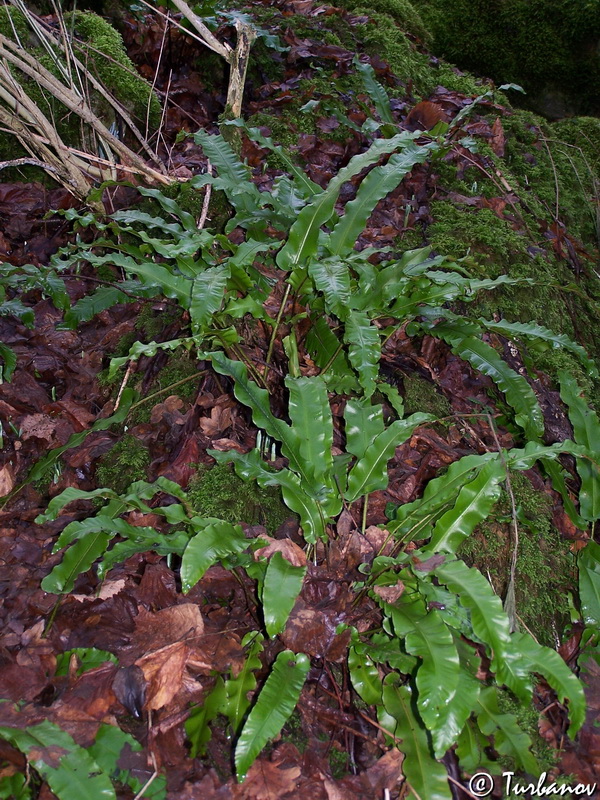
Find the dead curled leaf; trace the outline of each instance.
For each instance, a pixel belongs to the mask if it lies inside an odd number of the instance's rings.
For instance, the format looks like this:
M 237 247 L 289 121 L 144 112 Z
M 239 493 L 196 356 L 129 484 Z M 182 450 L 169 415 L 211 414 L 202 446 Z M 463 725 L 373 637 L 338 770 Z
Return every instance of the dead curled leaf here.
M 279 552 L 288 562 L 294 566 L 306 566 L 307 561 L 305 552 L 297 545 L 289 539 L 275 539 L 263 534 L 260 538 L 269 541 L 268 545 L 258 549 L 253 553 L 256 560 L 262 557 L 267 558 L 271 557 L 275 552 Z
M 14 474 L 11 464 L 5 464 L 0 470 L 0 497 L 4 497 L 10 493 L 15 485 Z
M 375 594 L 387 603 L 392 604 L 396 602 L 402 594 L 405 587 L 403 581 L 398 581 L 394 586 L 376 586 L 372 589 Z
M 134 662 L 143 672 L 146 683 L 146 709 L 151 710 L 157 710 L 169 704 L 182 687 L 189 650 L 185 643 L 180 641 L 166 646 L 157 651 L 151 652 Z

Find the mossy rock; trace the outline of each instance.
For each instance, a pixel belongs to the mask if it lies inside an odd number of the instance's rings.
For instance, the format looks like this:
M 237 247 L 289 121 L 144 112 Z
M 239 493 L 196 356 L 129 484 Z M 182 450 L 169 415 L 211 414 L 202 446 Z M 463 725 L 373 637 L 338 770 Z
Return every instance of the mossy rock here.
M 522 85 L 527 93 L 521 102 L 552 118 L 578 113 L 597 113 L 600 109 L 600 56 L 597 48 L 600 37 L 600 0 L 576 3 L 569 0 L 452 0 L 424 0 L 419 5 L 419 13 L 426 27 L 432 34 L 436 53 L 470 71 L 491 77 L 498 83 L 514 82 Z
M 135 437 L 127 434 L 100 458 L 96 470 L 96 481 L 99 487 L 109 488 L 119 494 L 123 494 L 133 482 L 148 479 L 147 471 L 150 464 L 150 455 L 147 447 Z
M 399 28 L 405 32 L 411 34 L 425 42 L 429 41 L 431 37 L 419 13 L 413 4 L 407 0 L 372 0 L 369 5 L 370 12 L 385 14 L 392 18 Z M 365 3 L 360 0 L 341 0 L 335 4 L 356 13 L 356 9 L 360 9 Z
M 188 501 L 199 515 L 206 517 L 215 517 L 234 523 L 244 522 L 248 524 L 263 524 L 271 534 L 286 520 L 295 515 L 282 504 L 280 493 L 275 487 L 261 488 L 253 482 L 244 481 L 236 475 L 232 468 L 226 465 L 218 465 L 211 468 L 202 468 L 196 476 L 191 479 L 188 489 Z
M 563 540 L 553 525 L 550 500 L 547 495 L 535 488 L 525 474 L 512 472 L 511 483 L 517 507 L 519 538 L 515 588 L 517 611 L 523 628 L 532 632 L 539 642 L 552 647 L 556 647 L 558 632 L 564 631 L 569 621 L 569 593 L 575 589 L 574 560 L 568 542 Z M 460 547 L 458 554 L 468 564 L 475 567 L 489 577 L 496 594 L 503 597 L 506 591 L 514 542 L 511 535 L 511 505 L 507 494 L 504 490 L 492 513 Z

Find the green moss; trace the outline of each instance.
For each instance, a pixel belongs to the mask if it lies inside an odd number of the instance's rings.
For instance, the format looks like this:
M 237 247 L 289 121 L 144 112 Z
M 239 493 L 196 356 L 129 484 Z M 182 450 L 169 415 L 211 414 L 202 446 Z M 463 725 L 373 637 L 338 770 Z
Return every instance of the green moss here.
M 279 491 L 273 487 L 262 489 L 253 482 L 247 482 L 238 477 L 228 465 L 218 465 L 209 469 L 202 469 L 190 482 L 188 490 L 188 498 L 191 505 L 200 515 L 224 519 L 233 523 L 245 522 L 249 524 L 260 524 L 265 526 L 269 532 L 273 532 L 287 519 L 294 516 L 282 503 Z
M 435 386 L 429 381 L 415 373 L 412 373 L 403 378 L 403 397 L 406 414 L 412 414 L 418 412 L 430 413 L 437 418 L 441 418 L 446 417 L 452 414 L 452 407 L 446 398 L 436 390 Z
M 411 34 L 425 42 L 429 41 L 430 35 L 426 28 L 420 15 L 412 3 L 407 0 L 373 0 L 369 5 L 370 11 L 388 15 L 405 32 Z M 353 12 L 365 4 L 359 0 L 342 0 L 336 4 Z
M 132 435 L 125 435 L 114 447 L 100 458 L 96 470 L 96 481 L 99 487 L 107 487 L 120 494 L 124 493 L 132 482 L 148 479 L 147 470 L 150 463 L 148 448 Z
M 419 6 L 420 14 L 434 38 L 435 50 L 439 55 L 475 73 L 491 76 L 497 83 L 514 82 L 522 84 L 528 93 L 521 102 L 543 109 L 551 116 L 559 117 L 571 112 L 597 110 L 600 97 L 597 86 L 600 75 L 600 59 L 595 45 L 600 34 L 600 1 L 596 0 L 584 3 L 575 3 L 569 0 L 456 0 L 450 4 L 447 0 L 424 0 Z
M 552 646 L 556 645 L 557 632 L 564 630 L 569 618 L 568 592 L 574 589 L 574 561 L 567 542 L 562 540 L 552 523 L 551 502 L 547 495 L 534 488 L 527 476 L 520 473 L 511 473 L 511 483 L 518 511 L 519 541 L 515 589 L 518 615 L 527 629 L 533 632 L 540 643 Z M 458 554 L 469 564 L 476 566 L 484 575 L 488 575 L 497 594 L 503 597 L 506 591 L 513 547 L 511 532 L 512 517 L 509 496 L 503 491 L 502 495 L 489 518 L 477 527 L 473 535 L 462 544 Z
M 548 772 L 556 766 L 557 754 L 540 735 L 538 726 L 540 718 L 540 714 L 533 704 L 526 706 L 521 705 L 507 690 L 499 690 L 498 695 L 498 705 L 501 713 L 514 715 L 521 730 L 525 732 L 531 739 L 531 751 L 538 762 L 541 771 Z M 504 770 L 516 770 L 516 765 L 514 759 L 503 756 L 499 760 Z
M 454 257 L 461 257 L 472 251 L 478 254 L 485 254 L 488 258 L 489 274 L 494 277 L 507 271 L 510 265 L 517 259 L 527 258 L 527 240 L 513 231 L 507 222 L 497 217 L 491 209 L 466 210 L 458 207 L 447 201 L 436 201 L 431 204 L 431 211 L 434 221 L 428 232 L 431 244 L 437 252 Z
M 99 16 L 91 12 L 80 12 L 76 11 L 65 15 L 65 22 L 68 28 L 72 29 L 78 39 L 82 40 L 84 52 L 78 56 L 89 71 L 123 103 L 139 120 L 144 121 L 148 113 L 150 124 L 154 126 L 158 124 L 161 112 L 160 103 L 152 91 L 150 86 L 136 71 L 135 66 L 126 53 L 121 36 L 109 23 Z
M 466 305 L 462 310 L 469 315 L 490 318 L 498 314 L 510 321 L 535 322 L 577 340 L 581 338 L 573 323 L 574 315 L 571 311 L 573 296 L 561 291 L 560 287 L 572 283 L 572 275 L 565 261 L 559 261 L 551 251 L 532 256 L 528 251 L 532 240 L 514 231 L 509 221 L 501 219 L 491 210 L 486 208 L 470 209 L 460 208 L 447 201 L 437 201 L 431 204 L 433 223 L 427 230 L 427 238 L 437 252 L 456 257 L 471 254 L 481 264 L 486 276 L 493 277 L 506 274 L 513 278 L 529 279 L 535 283 L 501 287 L 491 292 L 481 293 L 474 303 Z M 592 353 L 597 351 L 595 341 L 588 341 L 587 345 Z M 597 334 L 592 330 L 584 332 L 589 340 Z M 578 296 L 576 302 L 585 307 L 586 301 Z M 537 227 L 530 217 L 530 227 Z
M 170 357 L 166 365 L 159 373 L 151 388 L 151 393 L 160 389 L 165 389 L 193 375 L 197 375 L 199 381 L 198 368 L 198 360 L 186 351 L 184 355 L 179 355 L 175 354 Z M 198 382 L 191 380 L 190 381 L 174 388 L 173 393 L 185 400 L 193 400 L 198 391 Z
M 0 7 L 0 33 L 4 36 L 19 43 L 24 47 L 35 46 L 39 44 L 28 23 L 24 14 L 13 6 L 5 5 Z
M 155 126 L 160 118 L 160 103 L 145 80 L 137 74 L 135 67 L 126 54 L 120 34 L 108 23 L 94 13 L 77 11 L 64 14 L 66 30 L 73 31 L 81 47 L 75 47 L 75 53 L 88 72 L 107 88 L 140 123 L 144 123 L 148 114 L 150 124 Z M 66 144 L 95 152 L 97 146 L 90 128 L 82 122 L 78 115 L 69 111 L 51 95 L 15 67 L 11 69 L 16 79 L 31 99 L 54 125 L 59 136 Z M 13 40 L 18 39 L 30 55 L 38 59 L 40 64 L 61 81 L 65 79 L 56 61 L 41 44 L 31 30 L 26 18 L 20 11 L 3 6 L 0 10 L 0 32 Z M 115 111 L 109 103 L 87 83 L 83 72 L 84 89 L 94 111 L 109 128 L 115 121 Z M 13 135 L 0 133 L 0 160 L 14 159 L 28 155 Z M 45 172 L 37 168 L 24 167 L 3 173 L 3 179 L 50 180 Z

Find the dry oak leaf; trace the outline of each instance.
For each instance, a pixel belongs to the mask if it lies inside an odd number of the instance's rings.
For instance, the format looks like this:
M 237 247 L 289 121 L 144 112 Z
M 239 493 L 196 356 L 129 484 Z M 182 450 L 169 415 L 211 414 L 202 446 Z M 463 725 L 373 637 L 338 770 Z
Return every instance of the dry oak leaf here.
M 160 649 L 169 644 L 176 642 L 186 642 L 192 646 L 196 643 L 204 632 L 204 621 L 197 605 L 190 602 L 178 605 L 171 606 L 155 613 L 142 609 L 136 618 L 136 628 L 133 640 L 134 646 L 138 653 L 146 653 Z
M 3 497 L 9 494 L 12 490 L 15 484 L 14 474 L 11 464 L 5 464 L 0 470 L 0 497 Z
M 399 580 L 394 586 L 377 586 L 373 587 L 373 592 L 388 604 L 394 604 L 403 593 L 405 587 L 403 582 Z
M 27 440 L 31 438 L 36 438 L 51 442 L 53 439 L 59 421 L 45 414 L 37 413 L 36 414 L 28 415 L 23 418 L 20 425 L 22 439 Z
M 266 760 L 258 759 L 253 764 L 249 770 L 238 798 L 245 800 L 276 800 L 297 789 L 297 782 L 301 772 L 300 767 L 295 765 L 290 767 L 284 768 Z
M 287 561 L 294 566 L 306 566 L 307 561 L 305 552 L 297 545 L 289 539 L 274 539 L 266 535 L 261 534 L 260 538 L 270 542 L 267 546 L 257 549 L 254 554 L 256 560 L 261 557 L 268 558 L 276 552 L 280 552 Z
M 151 710 L 157 710 L 169 704 L 182 688 L 185 669 L 189 653 L 189 649 L 184 642 L 175 642 L 156 651 L 149 653 L 136 661 L 135 665 L 142 670 L 146 683 L 146 709 Z

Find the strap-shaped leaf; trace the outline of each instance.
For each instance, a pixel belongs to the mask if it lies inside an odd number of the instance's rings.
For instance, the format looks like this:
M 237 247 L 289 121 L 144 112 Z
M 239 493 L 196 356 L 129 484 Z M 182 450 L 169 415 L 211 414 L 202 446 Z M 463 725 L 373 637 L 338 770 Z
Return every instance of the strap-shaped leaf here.
M 269 561 L 265 575 L 262 592 L 263 612 L 266 630 L 270 637 L 273 638 L 284 630 L 286 623 L 300 592 L 306 572 L 306 566 L 294 566 L 279 552 L 275 552 Z
M 207 524 L 200 518 L 193 518 L 191 522 L 201 530 L 191 539 L 183 555 L 181 566 L 181 573 L 182 589 L 185 594 L 200 580 L 208 568 L 225 556 L 243 551 L 248 546 L 248 542 L 244 535 L 241 526 L 232 524 L 222 520 L 212 520 Z
M 248 652 L 242 668 L 236 677 L 228 679 L 225 683 L 225 695 L 223 704 L 219 711 L 227 716 L 235 734 L 237 734 L 251 704 L 252 694 L 256 688 L 257 682 L 255 673 L 263 667 L 259 656 L 263 649 L 263 639 L 261 635 L 254 631 L 247 634 L 242 641 L 242 646 L 248 646 Z
M 135 298 L 125 294 L 116 287 L 108 286 L 101 286 L 95 290 L 92 294 L 85 296 L 76 302 L 65 314 L 61 328 L 66 328 L 75 330 L 80 323 L 89 321 L 100 312 L 117 304 L 123 304 L 133 302 Z
M 361 62 L 357 56 L 353 60 L 353 64 L 361 76 L 366 91 L 371 99 L 382 122 L 390 124 L 395 124 L 391 109 L 389 98 L 383 86 L 377 81 L 374 69 L 369 62 Z
M 432 756 L 425 726 L 414 711 L 415 699 L 409 684 L 399 685 L 399 675 L 392 673 L 385 678 L 383 688 L 383 704 L 386 712 L 395 724 L 390 725 L 390 721 L 379 713 L 379 722 L 394 734 L 400 740 L 397 746 L 405 755 L 403 771 L 408 782 L 414 791 L 406 795 L 413 800 L 424 798 L 431 800 L 451 800 L 452 796 L 448 782 L 446 768 Z
M 493 734 L 495 748 L 499 753 L 513 757 L 522 768 L 531 775 L 539 775 L 539 766 L 536 759 L 531 752 L 531 739 L 519 726 L 516 718 L 513 714 L 500 712 L 497 697 L 498 689 L 494 687 L 488 687 L 481 692 L 478 700 L 477 721 L 482 733 L 488 736 Z
M 413 630 L 405 637 L 406 651 L 422 659 L 416 675 L 417 700 L 420 716 L 431 734 L 436 756 L 440 758 L 454 741 L 453 732 L 448 732 L 448 721 L 450 706 L 458 688 L 460 667 L 458 654 L 452 634 L 435 609 L 431 609 L 427 615 L 420 620 Z
M 233 463 L 238 476 L 247 480 L 256 480 L 261 487 L 280 486 L 282 491 L 282 497 L 288 508 L 299 516 L 304 537 L 307 542 L 314 543 L 320 538 L 326 538 L 326 522 L 328 518 L 339 513 L 341 509 L 341 498 L 331 496 L 327 502 L 327 511 L 318 499 L 308 494 L 306 486 L 296 474 L 287 469 L 274 472 L 267 470 L 258 450 L 255 449 L 246 454 L 240 454 L 235 451 L 222 452 L 211 450 L 207 451 L 220 463 Z
M 381 343 L 378 329 L 373 325 L 365 312 L 357 311 L 350 311 L 346 319 L 344 338 L 349 345 L 348 354 L 351 365 L 358 373 L 360 383 L 367 398 L 371 397 L 375 390 L 375 381 L 379 372 L 379 362 L 381 358 Z
M 188 212 L 183 210 L 176 201 L 163 194 L 160 190 L 148 188 L 140 186 L 138 192 L 144 196 L 152 197 L 156 200 L 163 210 L 177 218 L 187 230 L 194 233 L 198 233 L 198 229 L 194 217 Z
M 295 440 L 294 444 L 296 460 L 302 464 L 304 469 L 312 477 L 311 486 L 329 486 L 331 482 L 331 473 L 333 466 L 332 448 L 333 444 L 333 425 L 327 390 L 321 377 L 308 377 L 293 378 L 288 376 L 284 382 L 289 392 L 288 411 L 291 422 L 291 427 Z
M 497 457 L 492 452 L 479 455 L 472 455 L 466 456 L 450 465 L 446 473 L 440 477 L 432 480 L 427 484 L 422 498 L 403 505 L 397 509 L 395 519 L 389 521 L 387 525 L 389 531 L 403 535 L 412 531 L 412 539 L 426 538 L 423 532 L 425 527 L 431 525 L 439 515 L 449 504 L 453 503 L 460 490 L 473 476 L 474 472 L 480 470 L 491 459 Z
M 185 727 L 186 735 L 190 743 L 190 757 L 195 758 L 206 753 L 206 746 L 210 740 L 212 735 L 210 724 L 218 715 L 226 700 L 224 679 L 219 675 L 212 690 L 203 700 L 201 705 L 192 706 L 188 717 L 185 721 Z
M 88 535 L 78 541 L 67 550 L 60 564 L 54 567 L 50 574 L 44 578 L 41 585 L 45 592 L 57 594 L 72 592 L 75 580 L 79 574 L 87 571 L 98 558 L 104 554 L 111 539 L 112 535 L 103 531 L 99 531 Z
M 586 625 L 600 631 L 600 546 L 591 540 L 579 553 L 577 561 L 579 570 L 579 594 L 583 619 Z
M 137 260 L 131 256 L 113 252 L 102 256 L 87 254 L 85 258 L 95 265 L 110 264 L 121 267 L 129 274 L 134 275 L 145 285 L 159 287 L 164 295 L 177 301 L 183 308 L 188 309 L 190 305 L 191 282 L 185 278 L 174 274 L 166 267 L 149 260 Z
M 353 687 L 363 701 L 369 705 L 379 705 L 382 701 L 382 692 L 383 688 L 381 679 L 378 668 L 368 654 L 363 651 L 363 648 L 351 647 L 348 653 L 348 665 Z
M 474 720 L 468 720 L 456 741 L 456 752 L 462 769 L 472 776 L 483 769 L 491 774 L 500 773 L 502 766 L 496 761 L 491 761 L 486 752 L 490 743 L 488 738 L 482 733 Z
M 192 284 L 189 310 L 193 334 L 204 331 L 210 322 L 213 314 L 219 310 L 223 301 L 228 280 L 230 276 L 230 267 L 226 264 L 208 269 L 194 279 Z
M 526 337 L 550 343 L 553 348 L 558 348 L 572 352 L 576 355 L 591 377 L 598 377 L 598 370 L 594 361 L 590 359 L 583 347 L 572 340 L 564 334 L 557 334 L 545 327 L 534 323 L 508 322 L 504 320 L 498 322 L 479 318 L 479 322 L 488 330 L 496 332 L 509 337 Z
M 22 729 L 0 726 L 0 735 L 26 755 L 29 763 L 47 782 L 54 794 L 62 800 L 115 800 L 115 790 L 109 777 L 83 747 L 78 746 L 69 734 L 50 721 L 45 720 L 39 724 Z
M 597 461 L 600 450 L 600 422 L 597 415 L 588 405 L 581 395 L 581 391 L 574 378 L 565 371 L 561 371 L 559 377 L 561 388 L 561 398 L 568 407 L 569 411 L 569 418 L 572 423 L 576 442 L 586 447 Z M 581 479 L 581 486 L 579 498 L 581 516 L 588 521 L 594 521 L 600 518 L 600 469 L 588 458 L 577 458 L 577 470 Z
M 484 465 L 474 479 L 464 486 L 460 491 L 454 507 L 441 516 L 435 525 L 429 546 L 432 551 L 455 552 L 463 540 L 471 534 L 478 523 L 486 519 L 501 493 L 501 483 L 506 477 L 506 471 L 501 459 L 497 458 Z
M 253 762 L 266 744 L 279 733 L 295 708 L 301 693 L 310 665 L 309 657 L 302 653 L 296 654 L 288 649 L 278 654 L 272 670 L 257 699 L 242 730 L 235 749 L 235 757 L 236 773 L 239 780 L 243 780 Z
M 586 701 L 582 683 L 578 679 L 571 671 L 559 654 L 553 649 L 539 645 L 531 636 L 523 633 L 513 633 L 512 637 L 515 647 L 528 660 L 531 671 L 542 675 L 552 688 L 556 691 L 559 702 L 563 703 L 568 699 L 570 723 L 568 735 L 573 739 L 585 721 L 586 709 Z
M 567 485 L 566 479 L 567 473 L 560 463 L 554 458 L 541 458 L 544 470 L 550 478 L 553 490 L 560 494 L 565 512 L 573 523 L 582 530 L 586 530 L 589 524 L 587 520 L 583 519 L 576 509 L 572 494 Z
M 322 187 L 318 184 L 309 179 L 307 175 L 298 167 L 290 157 L 288 152 L 284 148 L 279 145 L 274 144 L 273 140 L 262 133 L 259 128 L 249 127 L 241 120 L 233 120 L 225 122 L 228 125 L 234 125 L 244 128 L 250 138 L 257 142 L 262 147 L 266 148 L 277 154 L 285 164 L 289 173 L 293 175 L 295 188 L 299 190 L 303 198 L 308 198 L 322 191 Z
M 3 362 L 3 366 L 0 368 L 2 371 L 2 377 L 4 381 L 9 382 L 13 374 L 17 364 L 17 358 L 15 352 L 7 345 L 1 342 L 0 343 L 0 358 Z
M 290 425 L 275 417 L 270 409 L 269 393 L 248 378 L 247 369 L 243 363 L 229 359 L 222 352 L 216 351 L 206 355 L 212 360 L 213 367 L 221 374 L 231 377 L 234 381 L 234 392 L 237 399 L 251 409 L 254 423 L 271 437 L 282 443 L 282 451 L 289 462 L 292 469 L 299 474 L 310 484 L 309 475 L 305 470 L 303 464 L 299 459 L 299 441 Z
M 314 196 L 311 202 L 301 210 L 296 221 L 291 227 L 287 242 L 279 252 L 276 259 L 278 266 L 285 270 L 292 270 L 296 267 L 303 264 L 317 253 L 319 234 L 322 225 L 329 221 L 333 213 L 335 204 L 342 185 L 365 168 L 377 162 L 382 156 L 392 152 L 417 137 L 412 133 L 404 132 L 389 139 L 377 139 L 367 151 L 352 158 L 347 166 L 343 168 L 334 176 L 325 190 L 318 195 Z
M 505 683 L 524 703 L 531 699 L 531 685 L 526 664 L 512 644 L 510 632 L 510 624 L 499 597 L 495 594 L 487 581 L 475 568 L 469 568 L 461 561 L 447 561 L 434 570 L 438 579 L 459 596 L 461 604 L 470 610 L 471 622 L 474 634 L 488 647 L 492 659 L 491 666 L 496 675 L 498 683 Z
M 194 141 L 201 146 L 204 152 L 218 172 L 228 199 L 237 210 L 242 209 L 251 211 L 259 208 L 261 204 L 261 193 L 249 178 L 249 169 L 243 164 L 227 142 L 219 135 L 212 135 L 201 129 L 194 134 Z
M 468 362 L 477 370 L 492 379 L 504 394 L 507 402 L 515 411 L 515 421 L 530 439 L 539 439 L 544 430 L 543 415 L 534 392 L 524 377 L 513 371 L 492 347 L 475 337 L 465 337 L 454 335 L 451 323 L 443 323 L 432 328 L 432 334 L 441 338 L 448 342 L 455 353 Z
M 327 247 L 332 254 L 343 255 L 353 251 L 357 240 L 378 202 L 395 189 L 416 164 L 423 163 L 438 146 L 434 141 L 424 145 L 417 145 L 410 141 L 399 153 L 391 155 L 387 164 L 374 168 L 360 184 L 356 197 L 345 205 L 343 217 L 335 226 L 326 243 Z
M 352 398 L 347 401 L 344 413 L 346 441 L 346 450 L 358 459 L 362 459 L 376 437 L 384 431 L 383 407 L 379 404 L 371 405 L 370 401 L 364 398 Z
M 387 463 L 393 455 L 395 448 L 404 442 L 411 435 L 415 428 L 432 418 L 429 414 L 415 413 L 405 420 L 397 420 L 375 438 L 365 456 L 354 465 L 349 475 L 346 501 L 351 502 L 370 493 L 387 487 L 389 479 L 387 471 Z
M 338 258 L 327 258 L 316 260 L 310 260 L 308 270 L 316 288 L 319 292 L 323 293 L 327 310 L 342 320 L 346 315 L 350 298 L 351 289 L 349 268 L 347 263 Z
M 457 635 L 453 633 L 454 641 L 459 655 L 460 665 L 458 685 L 454 694 L 450 700 L 446 715 L 445 727 L 437 732 L 434 742 L 435 753 L 439 757 L 456 742 L 475 708 L 481 688 L 481 682 L 475 677 L 481 661 L 471 648 Z

